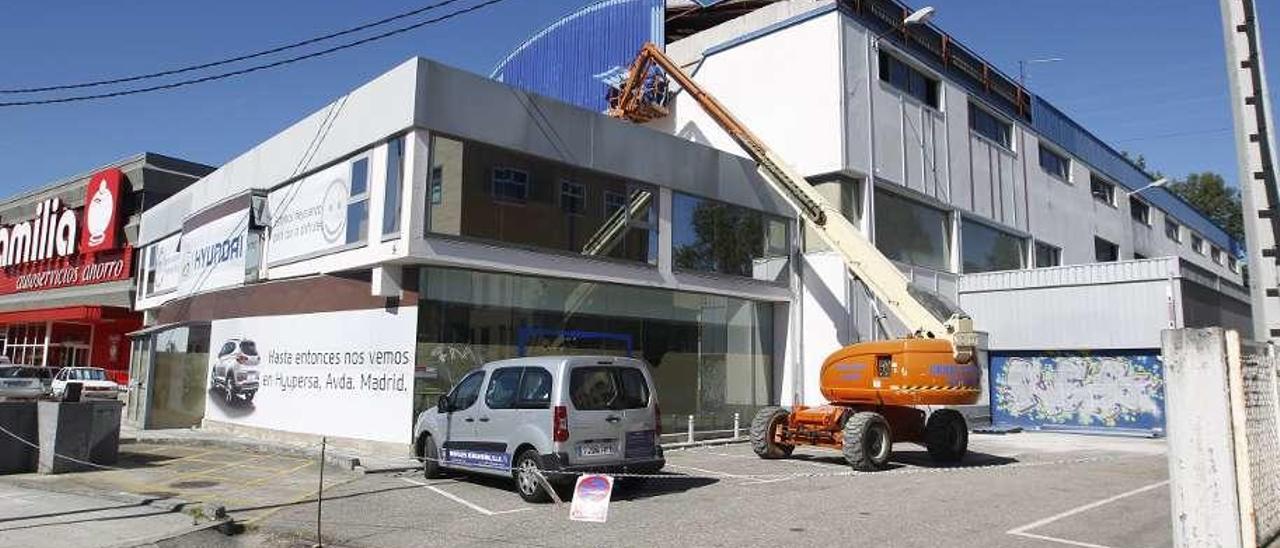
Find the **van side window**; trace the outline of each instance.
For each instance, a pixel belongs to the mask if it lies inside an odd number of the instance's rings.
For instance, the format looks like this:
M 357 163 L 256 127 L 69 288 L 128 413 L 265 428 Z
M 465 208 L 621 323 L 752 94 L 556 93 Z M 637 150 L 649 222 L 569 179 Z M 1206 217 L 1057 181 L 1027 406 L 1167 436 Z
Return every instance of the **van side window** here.
M 523 368 L 514 367 L 496 369 L 491 376 L 485 398 L 486 406 L 490 409 L 511 409 L 515 407 L 516 397 L 521 378 Z
M 550 407 L 552 379 L 550 373 L 539 367 L 526 368 L 520 385 L 519 394 L 516 406 L 523 409 L 546 409 Z
M 475 371 L 458 383 L 449 397 L 451 403 L 454 410 L 458 411 L 467 409 L 473 405 L 478 399 L 479 394 L 484 375 L 484 371 Z

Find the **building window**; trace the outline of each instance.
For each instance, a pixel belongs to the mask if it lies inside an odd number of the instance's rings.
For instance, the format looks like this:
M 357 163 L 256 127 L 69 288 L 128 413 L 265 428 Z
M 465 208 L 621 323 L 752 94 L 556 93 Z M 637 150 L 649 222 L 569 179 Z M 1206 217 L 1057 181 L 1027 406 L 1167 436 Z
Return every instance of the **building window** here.
M 604 209 L 604 214 L 606 218 L 610 218 L 626 207 L 626 196 L 622 193 L 611 191 L 606 191 L 603 193 Z
M 1150 206 L 1138 198 L 1131 196 L 1129 200 L 1131 218 L 1135 221 L 1147 226 L 1151 226 L 1151 215 Z
M 735 413 L 747 416 L 768 405 L 777 405 L 782 367 L 775 368 L 777 342 L 786 340 L 787 331 L 775 330 L 775 304 L 726 296 L 579 280 L 537 277 L 470 270 L 422 267 L 418 279 L 416 355 L 426 362 L 429 374 L 419 374 L 413 387 L 415 410 L 432 406 L 473 368 L 500 359 L 554 355 L 630 356 L 648 361 L 667 424 L 695 415 L 696 430 L 732 429 Z M 552 380 L 540 367 L 526 368 L 515 401 L 518 408 L 546 408 Z
M 46 366 L 45 358 L 47 323 L 20 323 L 8 325 L 5 341 L 4 353 L 12 363 L 17 364 L 37 366 Z
M 435 136 L 431 139 L 431 153 L 433 187 L 427 222 L 429 234 L 456 236 L 578 255 L 656 264 L 658 253 L 657 223 L 658 219 L 657 188 L 648 185 L 480 143 Z M 611 194 L 622 215 L 606 215 L 606 208 L 591 207 L 587 197 Z M 493 205 L 493 201 L 503 204 L 518 203 L 518 207 Z
M 443 166 L 432 166 L 430 173 L 430 203 L 433 205 L 440 205 L 443 200 Z
M 1054 151 L 1042 144 L 1039 147 L 1039 164 L 1045 172 L 1065 182 L 1070 182 L 1070 160 L 1065 156 Z
M 971 102 L 969 106 L 969 123 L 971 130 L 1007 149 L 1012 150 L 1012 124 Z
M 1204 241 L 1199 235 L 1192 233 L 1190 237 L 1190 245 L 1192 250 L 1198 254 L 1205 255 Z
M 1224 261 L 1224 253 L 1222 249 L 1215 246 L 1210 249 L 1210 256 L 1213 262 L 1217 264 L 1222 265 Z
M 938 110 L 940 103 L 939 91 L 940 87 L 939 81 L 926 75 L 905 62 L 883 50 L 879 50 L 879 76 L 881 80 L 888 83 L 897 89 L 933 108 Z
M 1099 237 L 1095 237 L 1095 260 L 1098 262 L 1114 262 L 1119 260 L 1119 251 L 1117 245 L 1109 241 Z
M 1061 266 L 1061 249 L 1043 242 L 1037 241 L 1035 244 L 1035 266 L 1038 268 L 1052 267 Z
M 1182 242 L 1182 237 L 1180 227 L 1176 222 L 1166 219 L 1164 224 L 1166 236 L 1172 241 L 1180 243 Z
M 569 214 L 580 215 L 585 213 L 586 195 L 585 185 L 569 181 L 561 181 L 561 191 L 560 198 L 562 211 Z
M 1114 207 L 1116 206 L 1115 193 L 1116 195 L 1116 188 L 1114 184 L 1100 177 L 1096 174 L 1091 174 L 1090 187 L 1091 193 L 1094 199 L 1098 201 Z
M 1230 271 L 1235 272 L 1239 272 L 1239 265 L 1238 261 L 1235 256 L 1229 255 L 1227 257 L 1227 264 Z
M 950 220 L 947 212 L 914 201 L 882 189 L 875 189 L 875 244 L 888 258 L 901 262 L 942 271 L 950 271 Z
M 401 136 L 389 141 L 387 147 L 387 153 L 386 172 L 384 182 L 384 203 L 382 229 L 383 237 L 398 235 L 400 228 L 400 220 L 404 157 L 405 138 Z
M 347 206 L 346 243 L 350 244 L 365 241 L 368 233 L 369 194 L 368 181 L 368 157 L 356 160 L 352 163 L 351 174 L 350 193 Z
M 528 202 L 529 192 L 529 174 L 521 170 L 503 167 L 493 167 L 492 172 L 492 193 L 495 200 L 522 204 Z
M 674 267 L 686 270 L 741 276 L 770 281 L 781 281 L 785 279 L 789 257 L 789 241 L 785 219 L 750 209 L 676 192 L 673 197 L 672 230 Z
M 1016 270 L 1025 267 L 1025 240 L 1019 237 L 974 221 L 963 220 L 961 230 L 961 243 L 962 267 L 964 273 L 974 273 L 1004 270 Z

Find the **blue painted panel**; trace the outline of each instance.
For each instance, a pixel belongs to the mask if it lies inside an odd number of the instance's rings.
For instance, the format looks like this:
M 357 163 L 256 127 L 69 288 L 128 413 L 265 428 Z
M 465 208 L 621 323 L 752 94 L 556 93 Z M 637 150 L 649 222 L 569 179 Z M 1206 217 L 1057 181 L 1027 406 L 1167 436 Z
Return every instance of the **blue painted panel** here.
M 665 0 L 603 0 L 584 7 L 560 20 L 528 39 L 497 66 L 491 76 L 498 80 L 528 91 L 554 98 L 597 112 L 607 109 L 607 81 L 620 79 L 645 42 L 663 44 Z
M 1038 352 L 991 353 L 990 361 L 990 377 L 992 418 L 995 425 L 1040 428 L 1132 429 L 1158 431 L 1164 430 L 1164 390 L 1162 361 L 1157 351 Z
M 1032 127 L 1041 135 L 1098 170 L 1105 176 L 1134 191 L 1150 183 L 1151 179 L 1122 155 L 1059 110 L 1037 96 L 1032 100 Z M 1143 191 L 1142 197 L 1197 232 L 1216 245 L 1242 258 L 1244 254 L 1243 243 L 1234 240 L 1225 232 L 1177 196 L 1162 187 Z

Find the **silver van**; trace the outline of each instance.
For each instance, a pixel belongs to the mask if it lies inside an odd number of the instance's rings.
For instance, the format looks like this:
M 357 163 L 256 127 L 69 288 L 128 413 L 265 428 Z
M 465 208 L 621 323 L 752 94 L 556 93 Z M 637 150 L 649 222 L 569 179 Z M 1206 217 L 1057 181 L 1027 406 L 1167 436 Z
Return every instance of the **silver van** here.
M 463 377 L 436 406 L 419 414 L 414 428 L 415 454 L 423 460 L 425 477 L 439 477 L 443 468 L 514 478 L 520 497 L 531 502 L 546 502 L 550 496 L 536 476 L 540 472 L 558 489 L 573 483 L 576 472 L 611 472 L 656 473 L 666 464 L 658 440 L 661 428 L 658 404 L 649 367 L 644 361 L 628 358 L 589 356 L 560 356 L 511 359 L 489 363 Z

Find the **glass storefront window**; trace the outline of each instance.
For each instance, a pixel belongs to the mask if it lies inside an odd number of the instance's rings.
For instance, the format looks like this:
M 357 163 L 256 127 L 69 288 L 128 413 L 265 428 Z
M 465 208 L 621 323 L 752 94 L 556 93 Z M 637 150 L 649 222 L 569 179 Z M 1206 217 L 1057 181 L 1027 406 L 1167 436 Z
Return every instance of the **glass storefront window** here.
M 734 411 L 747 421 L 760 407 L 775 403 L 773 304 L 728 297 L 588 282 L 450 269 L 426 268 L 421 270 L 415 402 L 415 413 L 431 406 L 469 371 L 491 361 L 522 356 L 557 355 L 602 355 L 642 357 L 652 365 L 665 424 L 683 424 L 687 415 L 694 415 L 697 430 L 731 428 Z
M 875 189 L 875 241 L 877 248 L 889 258 L 901 262 L 942 271 L 949 271 L 950 230 L 948 212 L 927 206 L 885 190 Z
M 754 210 L 680 193 L 674 193 L 672 217 L 673 264 L 676 269 L 741 276 L 770 281 L 781 281 L 786 278 L 789 255 L 789 243 L 786 220 Z
M 37 366 L 46 366 L 45 358 L 47 325 L 43 323 L 30 323 L 28 324 L 15 324 L 7 326 L 7 335 L 5 341 L 4 354 L 9 357 L 12 363 Z
M 657 188 L 482 144 L 436 136 L 432 138 L 428 233 L 473 238 L 596 257 L 603 257 L 653 264 L 657 263 Z
M 965 220 L 962 224 L 962 237 L 961 242 L 962 252 L 963 272 L 968 273 L 1022 269 L 1025 265 L 1025 240 L 1012 234 L 973 221 Z

